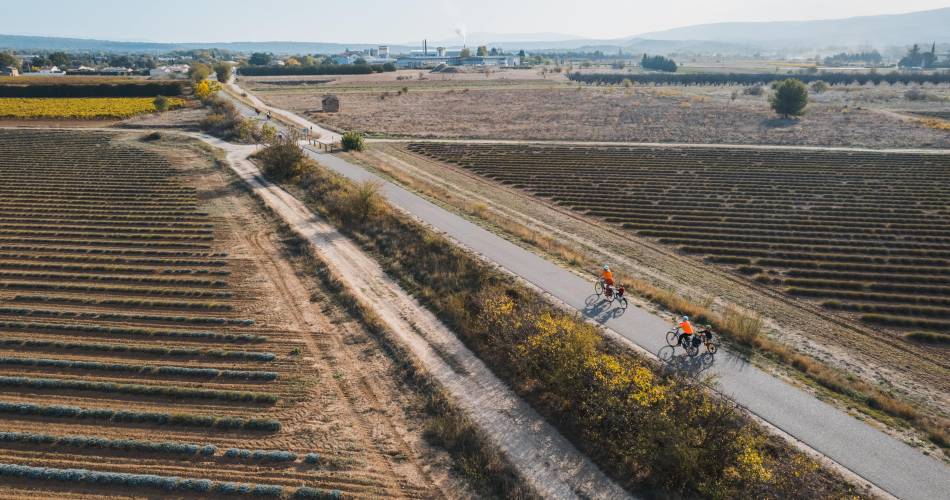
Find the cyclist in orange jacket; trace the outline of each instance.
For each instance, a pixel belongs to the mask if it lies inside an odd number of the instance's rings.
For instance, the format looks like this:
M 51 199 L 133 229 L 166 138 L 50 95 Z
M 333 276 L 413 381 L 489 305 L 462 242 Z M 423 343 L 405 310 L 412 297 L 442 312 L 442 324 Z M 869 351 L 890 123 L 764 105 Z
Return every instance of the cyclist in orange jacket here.
M 688 317 L 684 315 L 681 320 L 677 327 L 682 332 L 679 337 L 677 345 L 684 346 L 689 345 L 683 342 L 691 342 L 693 338 L 692 336 L 695 331 L 693 326 Z
M 602 280 L 605 285 L 609 285 L 610 287 L 614 287 L 614 282 L 613 275 L 608 265 L 605 264 L 603 267 L 602 276 Z
M 602 280 L 604 287 L 605 294 L 609 297 L 613 295 L 614 289 L 614 280 L 613 275 L 608 265 L 605 264 L 602 269 Z

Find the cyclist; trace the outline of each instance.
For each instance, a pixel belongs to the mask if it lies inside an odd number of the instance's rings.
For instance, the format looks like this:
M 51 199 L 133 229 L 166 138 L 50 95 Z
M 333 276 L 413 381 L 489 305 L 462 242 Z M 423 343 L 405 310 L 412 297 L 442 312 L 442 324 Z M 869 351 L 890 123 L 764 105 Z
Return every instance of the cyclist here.
M 602 280 L 606 286 L 613 286 L 614 282 L 613 275 L 608 265 L 605 264 L 602 269 Z
M 682 332 L 678 339 L 677 346 L 685 346 L 690 345 L 683 342 L 692 342 L 694 332 L 694 328 L 688 317 L 684 315 L 681 319 L 680 323 L 677 324 L 677 329 Z

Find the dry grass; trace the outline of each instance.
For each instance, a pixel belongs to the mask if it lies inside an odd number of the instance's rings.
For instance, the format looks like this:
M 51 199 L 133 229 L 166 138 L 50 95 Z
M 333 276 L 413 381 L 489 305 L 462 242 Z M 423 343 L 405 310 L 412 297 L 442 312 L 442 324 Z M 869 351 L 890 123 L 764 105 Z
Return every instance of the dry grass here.
M 747 353 L 758 352 L 770 359 L 796 370 L 818 385 L 850 400 L 874 412 L 902 419 L 924 432 L 932 442 L 945 449 L 949 443 L 946 429 L 948 422 L 928 417 L 906 403 L 842 372 L 792 349 L 761 334 L 765 320 L 753 312 L 729 304 L 720 314 L 713 310 L 713 297 L 687 298 L 670 290 L 657 287 L 644 280 L 626 279 L 623 283 L 635 294 L 672 313 L 679 315 L 685 314 L 697 321 L 711 324 L 741 349 L 746 349 Z M 396 179 L 399 183 L 450 205 L 549 255 L 582 269 L 595 269 L 599 263 L 545 233 L 529 228 L 515 218 L 499 212 L 480 202 L 471 202 L 443 187 L 417 178 L 368 154 L 347 154 L 349 160 L 366 164 Z
M 395 83 L 340 92 L 333 87 L 342 102 L 341 113 L 317 115 L 317 119 L 339 130 L 358 130 L 382 136 L 497 139 L 776 144 L 893 147 L 927 146 L 950 147 L 950 137 L 938 130 L 877 113 L 852 103 L 863 104 L 861 92 L 879 92 L 875 90 L 859 90 L 845 95 L 844 91 L 827 92 L 810 104 L 806 115 L 794 124 L 777 123 L 764 96 L 740 95 L 733 101 L 730 94 L 740 87 L 704 88 L 658 88 L 639 86 L 628 88 L 580 87 L 563 84 L 538 88 L 538 82 L 525 81 L 489 86 L 490 82 L 450 88 L 409 82 L 410 92 L 380 100 L 380 92 L 399 90 Z M 260 94 L 271 104 L 303 113 L 320 108 L 319 100 L 327 89 L 286 86 L 282 88 L 270 88 Z M 887 102 L 877 103 L 868 98 L 873 106 L 891 106 Z M 841 113 L 842 106 L 849 104 L 850 113 Z

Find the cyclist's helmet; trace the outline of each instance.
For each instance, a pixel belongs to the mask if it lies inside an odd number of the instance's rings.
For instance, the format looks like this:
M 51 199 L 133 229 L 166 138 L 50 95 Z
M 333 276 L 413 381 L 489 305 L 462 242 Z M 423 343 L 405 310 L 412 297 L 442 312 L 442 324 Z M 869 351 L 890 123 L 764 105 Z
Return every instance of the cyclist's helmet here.
M 685 322 L 690 320 L 689 319 L 688 316 L 683 315 L 681 319 Z
M 607 271 L 607 270 L 611 269 L 608 267 L 610 266 L 606 264 L 604 265 L 603 266 L 603 270 Z

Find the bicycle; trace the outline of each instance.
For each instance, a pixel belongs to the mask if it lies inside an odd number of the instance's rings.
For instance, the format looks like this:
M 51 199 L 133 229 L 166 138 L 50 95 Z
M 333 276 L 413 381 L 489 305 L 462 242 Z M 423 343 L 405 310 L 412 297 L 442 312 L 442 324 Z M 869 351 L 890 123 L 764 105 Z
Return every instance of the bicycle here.
M 629 304 L 625 296 L 625 287 L 622 283 L 615 288 L 606 286 L 606 284 L 602 278 L 595 283 L 594 288 L 595 293 L 599 296 L 603 295 L 609 302 L 611 304 L 615 301 L 619 302 L 620 307 L 625 310 Z
M 698 354 L 699 348 L 699 344 L 703 341 L 697 339 L 695 335 L 688 336 L 685 344 L 681 343 L 680 340 L 681 333 L 678 326 L 674 325 L 666 334 L 666 340 L 669 346 L 674 348 L 678 346 L 682 346 L 686 350 L 686 354 L 690 357 L 694 357 Z
M 704 329 L 699 332 L 701 336 L 702 343 L 706 349 L 709 354 L 715 354 L 718 349 L 718 343 L 713 341 L 713 332 L 709 325 L 705 325 Z

